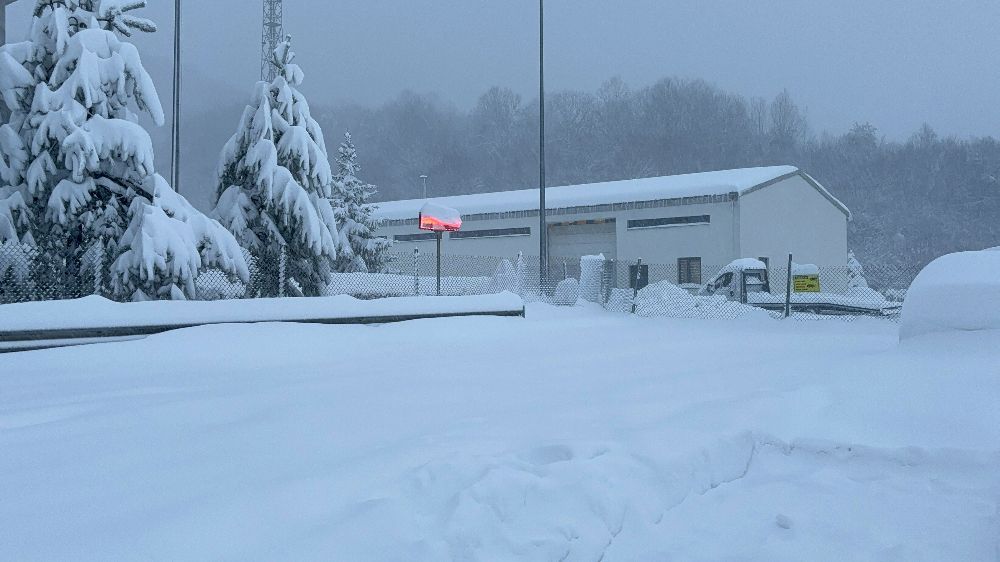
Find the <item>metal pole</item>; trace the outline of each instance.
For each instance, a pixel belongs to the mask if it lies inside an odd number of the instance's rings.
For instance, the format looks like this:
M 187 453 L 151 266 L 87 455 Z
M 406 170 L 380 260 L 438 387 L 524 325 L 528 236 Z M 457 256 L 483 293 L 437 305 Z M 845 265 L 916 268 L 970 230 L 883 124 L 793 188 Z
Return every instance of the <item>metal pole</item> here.
M 420 179 L 422 179 L 423 185 L 423 199 L 427 199 L 427 182 L 428 176 L 426 175 L 422 175 L 421 174 Z
M 419 248 L 414 248 L 413 259 L 413 263 L 414 267 L 413 269 L 414 291 L 414 296 L 420 296 L 419 266 L 419 257 L 420 255 Z
M 790 252 L 788 259 L 788 264 L 786 286 L 785 315 L 784 313 L 785 318 L 790 317 L 791 309 L 791 298 L 793 278 L 792 279 L 793 256 Z
M 9 0 L 0 0 L 0 45 L 6 44 L 6 33 L 5 29 L 6 23 L 6 6 L 9 2 Z
M 171 169 L 170 173 L 172 186 L 175 192 L 180 193 L 179 167 L 180 163 L 180 111 L 181 77 L 180 65 L 181 61 L 181 0 L 175 0 L 174 20 L 175 26 L 174 32 L 173 91 L 172 151 Z
M 443 233 L 437 230 L 436 235 L 437 248 L 436 265 L 437 280 L 436 291 L 436 295 L 441 297 L 441 261 L 442 241 Z
M 539 0 L 539 124 L 540 128 L 539 143 L 539 219 L 540 291 L 544 290 L 547 283 L 548 269 L 547 228 L 546 211 L 546 201 L 545 129 L 545 98 L 544 75 L 544 0 Z
M 633 281 L 634 285 L 631 313 L 635 314 L 637 310 L 637 297 L 639 290 L 639 285 L 641 277 L 642 267 L 642 259 L 638 257 L 636 267 L 636 273 L 635 277 Z

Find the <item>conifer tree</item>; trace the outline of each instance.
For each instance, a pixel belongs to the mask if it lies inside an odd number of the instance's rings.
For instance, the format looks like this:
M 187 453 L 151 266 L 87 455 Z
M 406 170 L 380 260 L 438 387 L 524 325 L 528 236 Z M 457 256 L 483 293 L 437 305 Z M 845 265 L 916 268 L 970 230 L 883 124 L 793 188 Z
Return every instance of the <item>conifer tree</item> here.
M 384 237 L 378 237 L 375 233 L 379 222 L 372 216 L 377 207 L 368 201 L 377 191 L 375 186 L 359 180 L 360 166 L 357 159 L 357 152 L 352 140 L 350 132 L 345 132 L 345 138 L 338 149 L 337 168 L 334 184 L 334 203 L 337 216 L 337 222 L 344 250 L 336 263 L 336 270 L 342 272 L 375 272 L 380 270 L 384 264 L 386 252 L 391 248 L 392 242 Z
M 146 5 L 144 0 L 105 3 L 100 0 L 37 0 L 28 41 L 0 47 L 1 89 L 4 121 L 0 128 L 0 208 L 0 236 L 36 246 L 38 258 L 33 265 L 33 276 L 47 286 L 59 288 L 47 297 L 76 296 L 87 275 L 100 275 L 105 293 L 122 300 L 173 299 L 195 297 L 194 280 L 200 270 L 214 268 L 244 280 L 249 274 L 236 240 L 217 223 L 200 214 L 156 173 L 150 136 L 138 123 L 137 108 L 159 125 L 165 120 L 158 95 L 135 46 L 118 38 L 135 30 L 153 32 L 156 25 L 129 13 Z
M 333 261 L 337 258 L 338 240 L 335 213 L 330 201 L 333 194 L 333 177 L 322 131 L 311 115 L 308 102 L 298 89 L 305 75 L 297 64 L 289 37 L 275 49 L 273 62 L 278 70 L 274 82 L 257 82 L 251 102 L 245 109 L 237 130 L 223 149 L 220 161 L 216 207 L 213 213 L 250 252 L 262 274 L 260 285 L 264 294 L 275 295 L 280 293 L 275 274 L 284 252 L 286 274 L 291 284 L 308 296 L 321 295 L 329 282 Z

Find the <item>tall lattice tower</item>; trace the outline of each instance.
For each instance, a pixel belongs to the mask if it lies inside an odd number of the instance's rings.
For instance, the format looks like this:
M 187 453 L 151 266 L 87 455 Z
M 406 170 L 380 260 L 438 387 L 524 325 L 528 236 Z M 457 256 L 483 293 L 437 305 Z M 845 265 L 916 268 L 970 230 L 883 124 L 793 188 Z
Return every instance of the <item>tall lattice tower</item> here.
M 282 0 L 263 0 L 263 20 L 261 66 L 261 79 L 270 82 L 274 80 L 276 72 L 275 67 L 272 63 L 274 50 L 283 39 L 283 17 Z

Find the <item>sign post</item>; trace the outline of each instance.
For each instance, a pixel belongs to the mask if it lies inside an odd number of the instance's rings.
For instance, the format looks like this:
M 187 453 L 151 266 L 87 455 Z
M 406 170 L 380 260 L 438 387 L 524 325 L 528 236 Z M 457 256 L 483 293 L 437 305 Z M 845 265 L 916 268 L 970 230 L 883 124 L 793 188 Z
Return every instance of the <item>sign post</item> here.
M 418 229 L 434 232 L 436 236 L 437 253 L 436 258 L 436 272 L 437 278 L 436 295 L 441 296 L 441 259 L 443 232 L 451 232 L 460 230 L 462 223 L 460 214 L 457 210 L 432 203 L 426 203 L 421 210 L 418 219 Z

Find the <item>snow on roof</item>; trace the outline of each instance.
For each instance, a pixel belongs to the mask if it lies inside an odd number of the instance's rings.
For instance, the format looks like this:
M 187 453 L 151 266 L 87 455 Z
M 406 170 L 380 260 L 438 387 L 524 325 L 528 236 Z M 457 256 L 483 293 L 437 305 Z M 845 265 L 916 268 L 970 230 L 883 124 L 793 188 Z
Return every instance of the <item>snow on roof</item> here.
M 546 189 L 546 207 L 550 209 L 641 201 L 742 193 L 760 185 L 784 176 L 799 172 L 798 168 L 791 166 L 773 166 L 698 173 L 567 186 L 551 187 Z M 505 212 L 538 209 L 538 188 L 522 190 L 453 196 L 435 198 L 428 200 L 438 204 L 453 208 L 464 214 Z M 427 200 L 414 199 L 379 203 L 376 217 L 387 220 L 416 219 L 421 208 Z

